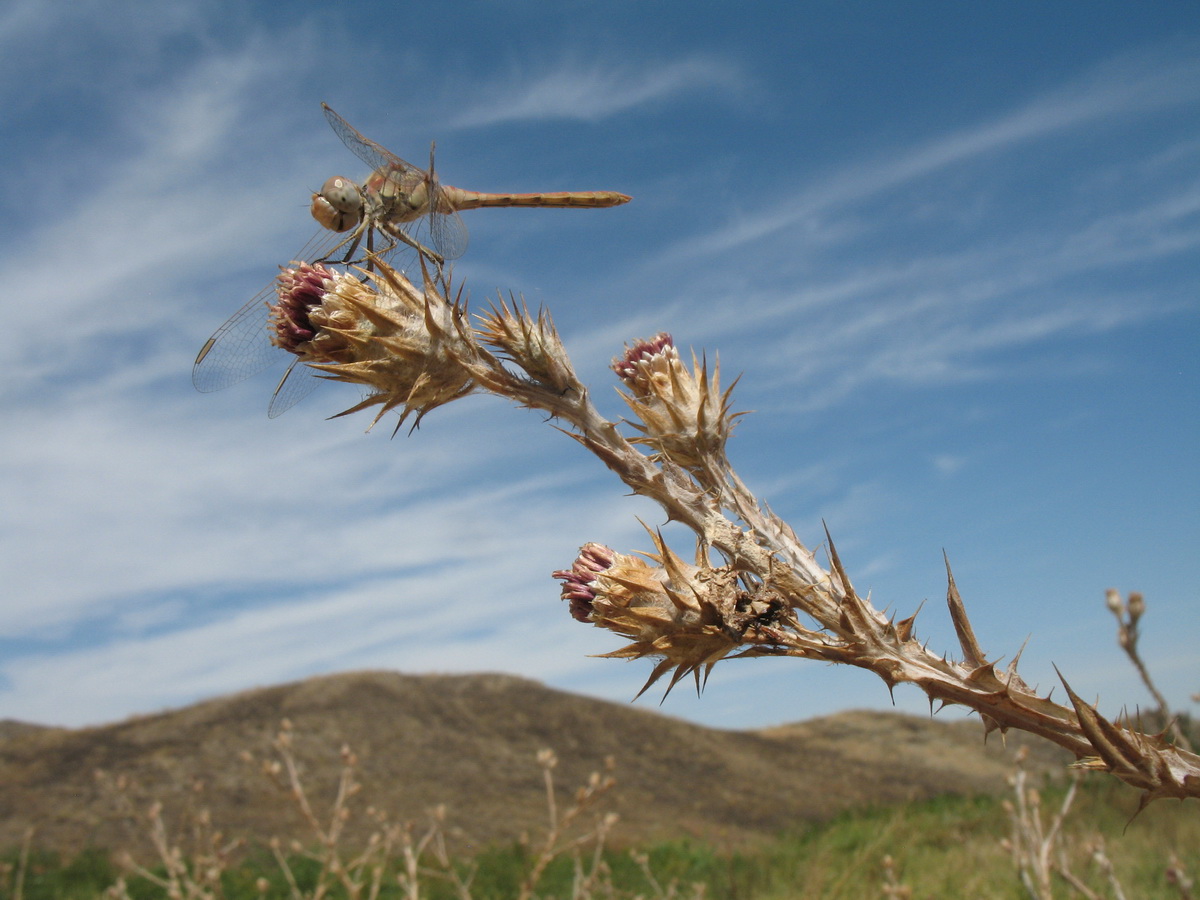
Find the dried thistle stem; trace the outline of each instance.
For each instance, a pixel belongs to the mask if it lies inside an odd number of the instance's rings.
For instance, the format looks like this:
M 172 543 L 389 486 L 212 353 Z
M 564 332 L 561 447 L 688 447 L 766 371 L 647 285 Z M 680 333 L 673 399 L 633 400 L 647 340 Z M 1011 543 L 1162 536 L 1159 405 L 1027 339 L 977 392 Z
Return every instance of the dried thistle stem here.
M 695 564 L 684 562 L 654 533 L 650 563 L 609 551 L 610 566 L 597 572 L 593 561 L 559 573 L 573 615 L 632 640 L 609 657 L 659 659 L 645 687 L 671 672 L 668 689 L 689 674 L 699 686 L 720 659 L 750 656 L 789 656 L 851 665 L 873 671 L 891 688 L 900 683 L 913 683 L 939 704 L 961 704 L 979 713 L 988 731 L 1013 728 L 1039 735 L 1071 751 L 1085 768 L 1105 770 L 1142 791 L 1142 803 L 1158 797 L 1200 797 L 1200 757 L 1157 736 L 1145 735 L 1104 719 L 1063 681 L 1071 706 L 1063 706 L 1037 694 L 1016 674 L 1017 657 L 1001 670 L 976 639 L 949 567 L 947 602 L 964 658 L 956 661 L 928 650 L 914 635 L 915 614 L 897 623 L 856 593 L 831 538 L 828 542 L 829 568 L 824 568 L 788 525 L 759 503 L 730 465 L 724 450 L 739 414 L 730 411 L 731 388 L 721 390 L 718 366 L 694 358 L 689 370 L 667 334 L 636 343 L 613 363 L 633 418 L 620 424 L 602 417 L 576 373 L 547 312 L 532 316 L 522 304 L 499 301 L 473 324 L 440 272 L 419 289 L 383 264 L 363 283 L 336 278 L 319 307 L 310 307 L 295 335 L 312 329 L 313 337 L 293 350 L 330 377 L 357 382 L 377 391 L 347 413 L 374 405 L 417 416 L 478 389 L 547 413 L 562 431 L 591 451 L 634 492 L 649 498 L 695 535 Z M 297 283 L 314 284 L 301 270 Z

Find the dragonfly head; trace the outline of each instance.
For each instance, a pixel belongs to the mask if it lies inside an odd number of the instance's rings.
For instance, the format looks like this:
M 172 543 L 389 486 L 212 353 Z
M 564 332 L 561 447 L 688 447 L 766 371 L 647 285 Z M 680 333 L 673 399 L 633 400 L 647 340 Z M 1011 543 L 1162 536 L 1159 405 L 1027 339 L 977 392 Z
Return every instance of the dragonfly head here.
M 326 181 L 319 192 L 312 194 L 311 214 L 324 227 L 336 232 L 344 232 L 353 228 L 363 219 L 364 203 L 361 191 L 351 180 L 341 176 L 334 176 Z

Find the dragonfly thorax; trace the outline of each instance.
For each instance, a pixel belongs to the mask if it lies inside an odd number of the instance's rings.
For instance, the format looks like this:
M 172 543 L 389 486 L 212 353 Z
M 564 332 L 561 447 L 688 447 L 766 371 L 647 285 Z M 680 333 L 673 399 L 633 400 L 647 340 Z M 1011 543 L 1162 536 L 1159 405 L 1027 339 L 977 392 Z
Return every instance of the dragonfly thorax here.
M 326 181 L 319 192 L 313 194 L 310 210 L 313 217 L 324 227 L 336 232 L 343 232 L 354 228 L 363 219 L 364 203 L 362 192 L 353 182 L 343 176 L 334 176 Z
M 364 186 L 365 192 L 378 201 L 382 218 L 390 222 L 399 224 L 415 220 L 428 212 L 430 192 L 426 173 L 417 170 L 403 171 L 393 168 L 374 171 Z

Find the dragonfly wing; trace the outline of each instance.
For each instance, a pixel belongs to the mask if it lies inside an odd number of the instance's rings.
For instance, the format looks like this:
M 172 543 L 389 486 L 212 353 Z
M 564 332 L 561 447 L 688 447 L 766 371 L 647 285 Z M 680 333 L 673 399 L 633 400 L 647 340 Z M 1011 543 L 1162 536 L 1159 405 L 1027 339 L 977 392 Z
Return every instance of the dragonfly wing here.
M 450 261 L 460 258 L 465 252 L 469 238 L 467 227 L 458 212 L 452 209 L 445 213 L 433 213 L 422 218 L 429 222 L 430 238 L 431 243 L 426 245 L 439 252 L 445 260 Z
M 269 305 L 276 302 L 277 281 L 272 280 L 217 329 L 200 350 L 193 367 L 192 380 L 198 390 L 206 393 L 227 388 L 256 374 L 282 359 L 282 351 L 269 341 Z M 301 249 L 295 259 L 314 262 L 322 259 L 343 240 L 343 236 L 321 228 Z
M 268 416 L 273 419 L 282 414 L 310 394 L 320 381 L 315 370 L 304 364 L 298 359 L 293 359 L 271 398 L 268 410 Z
M 275 296 L 275 282 L 272 281 L 215 331 L 202 348 L 194 364 L 192 378 L 194 386 L 201 392 L 210 392 L 226 388 L 262 371 L 279 358 L 279 350 L 270 343 L 267 330 L 269 314 L 267 303 Z
M 397 244 L 386 257 L 390 265 L 405 272 L 410 279 L 419 283 L 421 270 L 420 254 L 412 244 L 396 238 Z M 405 234 L 410 241 L 432 252 L 436 250 L 433 243 L 435 237 L 431 230 L 433 224 L 431 216 L 423 216 L 416 220 L 396 227 L 396 231 Z
M 405 173 L 413 172 L 422 175 L 423 171 L 400 158 L 375 142 L 365 137 L 355 129 L 343 118 L 323 102 L 322 106 L 328 122 L 346 147 L 373 170 L 393 168 Z

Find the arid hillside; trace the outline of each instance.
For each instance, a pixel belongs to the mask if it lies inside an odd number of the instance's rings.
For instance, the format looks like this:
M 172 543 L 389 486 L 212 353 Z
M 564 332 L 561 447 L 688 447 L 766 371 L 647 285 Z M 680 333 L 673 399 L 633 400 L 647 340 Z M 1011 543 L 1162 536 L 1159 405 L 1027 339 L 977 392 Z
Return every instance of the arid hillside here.
M 185 823 L 187 811 L 206 808 L 225 835 L 255 838 L 306 836 L 290 799 L 260 769 L 284 717 L 292 723 L 296 750 L 314 806 L 324 809 L 332 799 L 344 744 L 359 757 L 362 804 L 387 810 L 391 818 L 421 820 L 434 805 L 446 804 L 448 824 L 461 831 L 464 847 L 512 839 L 546 822 L 545 793 L 535 753 L 552 748 L 560 761 L 554 777 L 565 799 L 611 756 L 618 784 L 610 805 L 622 818 L 613 836 L 618 843 L 689 835 L 727 842 L 744 842 L 857 805 L 885 803 L 944 794 L 1003 791 L 1013 751 L 994 734 L 985 746 L 979 722 L 949 722 L 897 714 L 850 712 L 764 731 L 722 731 L 694 725 L 636 707 L 575 696 L 508 675 L 409 676 L 388 672 L 358 672 L 255 690 L 102 727 L 72 730 L 0 722 L 0 848 L 15 845 L 32 825 L 39 846 L 71 851 L 90 844 L 108 847 L 142 845 L 146 824 L 134 816 L 161 800 L 169 828 Z M 1032 769 L 1060 769 L 1066 760 L 1051 746 L 1030 741 Z M 110 785 L 117 776 L 128 782 L 123 802 Z

